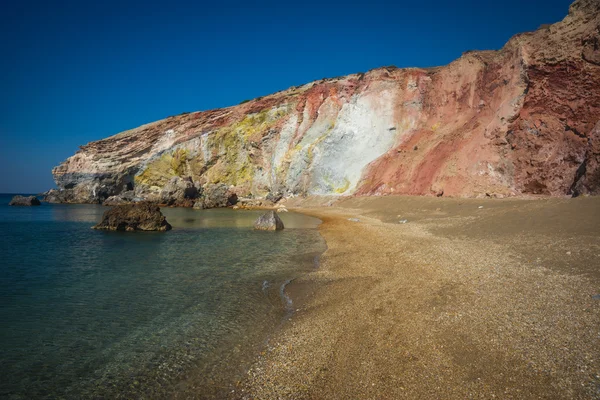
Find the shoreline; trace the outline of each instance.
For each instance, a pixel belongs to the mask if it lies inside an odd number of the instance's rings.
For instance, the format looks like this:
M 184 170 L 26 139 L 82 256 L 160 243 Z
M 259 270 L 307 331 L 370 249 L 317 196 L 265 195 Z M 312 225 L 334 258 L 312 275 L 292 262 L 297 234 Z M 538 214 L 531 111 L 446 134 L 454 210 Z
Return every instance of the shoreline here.
M 600 396 L 600 362 L 596 354 L 600 344 L 597 332 L 600 325 L 600 302 L 593 297 L 600 289 L 599 199 L 430 199 L 403 197 L 342 199 L 330 208 L 321 200 L 286 206 L 291 210 L 322 219 L 319 231 L 328 244 L 319 269 L 295 281 L 292 286 L 303 285 L 305 297 L 291 319 L 270 339 L 265 354 L 259 356 L 231 398 L 412 398 L 521 397 L 567 398 Z
M 478 199 L 388 196 L 337 199 L 331 207 L 331 198 L 296 199 L 285 204 L 289 211 L 321 219 L 317 229 L 327 246 L 319 258 L 319 267 L 305 272 L 285 287 L 285 294 L 294 300 L 291 314 L 269 329 L 244 368 L 239 368 L 240 381 L 221 387 L 219 398 L 281 398 L 285 399 L 350 398 L 394 399 L 401 398 L 600 398 L 600 336 L 600 198 Z M 181 383 L 188 387 L 173 394 L 174 398 L 194 397 L 209 398 L 192 376 Z
M 314 269 L 314 252 L 324 250 L 324 241 L 316 229 L 320 221 L 297 214 L 286 216 L 289 230 L 282 235 L 252 231 L 252 223 L 259 212 L 237 214 L 230 210 L 169 210 L 169 214 L 180 229 L 165 235 L 116 234 L 94 231 L 88 228 L 98 221 L 104 210 L 99 205 L 63 206 L 50 204 L 42 209 L 12 209 L 6 204 L 2 206 L 7 238 L 30 237 L 31 222 L 41 221 L 35 234 L 53 244 L 36 252 L 25 251 L 16 243 L 18 251 L 6 252 L 7 283 L 15 276 L 12 287 L 29 287 L 18 278 L 22 270 L 41 277 L 47 271 L 61 270 L 61 285 L 42 285 L 34 279 L 50 302 L 20 302 L 24 295 L 17 289 L 7 305 L 26 310 L 32 329 L 51 332 L 42 336 L 20 327 L 21 335 L 12 340 L 11 326 L 21 327 L 21 319 L 7 319 L 5 350 L 21 349 L 20 364 L 9 363 L 4 367 L 8 374 L 17 377 L 2 384 L 2 392 L 9 397 L 63 396 L 72 397 L 108 396 L 162 398 L 223 398 L 244 374 L 268 335 L 282 322 L 286 312 L 280 289 L 287 280 Z M 50 308 L 56 311 L 52 319 L 40 317 Z M 35 366 L 46 361 L 47 372 L 41 373 Z M 78 319 L 72 320 L 60 310 L 70 310 Z M 261 285 L 267 279 L 271 287 L 261 292 Z M 65 255 L 65 261 L 56 262 L 55 254 Z M 81 333 L 74 338 L 68 328 L 75 329 Z M 42 341 L 55 346 L 28 345 Z M 103 330 L 106 326 L 115 327 L 108 335 Z M 2 353 L 13 360 L 17 359 L 8 351 Z M 95 344 L 93 348 L 82 346 L 82 342 Z M 96 323 L 99 327 L 93 331 L 86 329 Z M 49 261 L 40 266 L 37 258 Z M 229 227 L 236 231 L 211 228 Z M 118 314 L 111 311 L 122 306 Z M 3 244 L 14 244 L 7 239 Z

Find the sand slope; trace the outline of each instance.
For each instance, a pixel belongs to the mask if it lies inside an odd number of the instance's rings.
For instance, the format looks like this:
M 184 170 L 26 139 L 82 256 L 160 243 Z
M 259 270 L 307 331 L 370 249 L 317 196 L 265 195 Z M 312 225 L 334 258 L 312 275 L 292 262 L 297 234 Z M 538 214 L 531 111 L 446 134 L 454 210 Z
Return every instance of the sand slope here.
M 334 207 L 312 207 L 306 201 L 304 211 L 324 219 L 321 231 L 328 244 L 321 268 L 296 286 L 306 297 L 298 312 L 269 343 L 269 347 L 249 371 L 248 377 L 231 396 L 237 398 L 377 399 L 420 398 L 600 398 L 600 300 L 592 297 L 600 293 L 600 202 L 599 198 L 535 200 L 462 200 L 407 197 L 354 198 L 338 202 Z M 360 223 L 347 220 L 359 217 Z M 397 221 L 406 218 L 406 225 Z

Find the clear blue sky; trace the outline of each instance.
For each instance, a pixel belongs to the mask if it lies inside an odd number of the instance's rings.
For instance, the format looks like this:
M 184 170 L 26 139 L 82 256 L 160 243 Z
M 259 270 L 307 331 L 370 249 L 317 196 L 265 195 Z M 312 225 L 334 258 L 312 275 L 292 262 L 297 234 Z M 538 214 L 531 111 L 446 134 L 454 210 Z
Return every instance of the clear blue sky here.
M 78 150 L 78 146 L 159 119 L 186 111 L 204 110 L 237 104 L 241 101 L 319 79 L 364 71 L 386 65 L 425 67 L 447 64 L 469 49 L 499 49 L 513 34 L 536 29 L 539 25 L 560 21 L 568 12 L 569 0 L 506 0 L 495 2 L 469 0 L 391 1 L 369 0 L 357 5 L 347 1 L 238 1 L 148 2 L 28 1 L 4 1 L 0 16 L 0 192 L 38 192 L 54 187 L 50 169 Z

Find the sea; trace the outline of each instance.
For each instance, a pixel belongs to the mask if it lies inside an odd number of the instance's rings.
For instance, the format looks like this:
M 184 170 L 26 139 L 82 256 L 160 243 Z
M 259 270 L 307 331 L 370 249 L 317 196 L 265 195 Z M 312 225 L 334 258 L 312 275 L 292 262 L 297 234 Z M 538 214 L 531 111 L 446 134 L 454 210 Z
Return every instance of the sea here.
M 253 231 L 252 224 L 262 211 L 236 211 L 229 209 L 199 210 L 163 207 L 162 211 L 174 229 L 168 232 L 110 232 L 90 229 L 108 208 L 98 205 L 43 204 L 36 207 L 7 206 L 13 194 L 0 194 L 0 399 L 42 399 L 221 398 L 237 389 L 247 369 L 271 336 L 295 311 L 294 299 L 288 296 L 287 285 L 318 267 L 319 257 L 326 248 L 317 228 L 321 220 L 296 213 L 280 213 L 286 229 L 276 232 Z

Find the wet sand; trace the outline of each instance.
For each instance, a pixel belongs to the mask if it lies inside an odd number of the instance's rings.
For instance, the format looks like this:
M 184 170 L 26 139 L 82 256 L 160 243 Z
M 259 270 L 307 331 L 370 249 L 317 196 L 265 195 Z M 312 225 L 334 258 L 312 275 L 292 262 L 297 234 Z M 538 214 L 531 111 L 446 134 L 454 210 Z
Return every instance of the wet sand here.
M 315 199 L 287 205 L 324 220 L 320 230 L 328 245 L 319 269 L 296 282 L 289 288 L 299 310 L 274 336 L 230 397 L 253 399 L 345 399 L 584 398 L 600 398 L 600 286 L 600 198 L 518 200 L 514 199 L 454 199 L 411 197 L 382 197 L 339 200 L 331 207 L 324 206 L 329 199 Z

